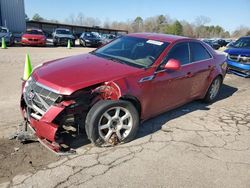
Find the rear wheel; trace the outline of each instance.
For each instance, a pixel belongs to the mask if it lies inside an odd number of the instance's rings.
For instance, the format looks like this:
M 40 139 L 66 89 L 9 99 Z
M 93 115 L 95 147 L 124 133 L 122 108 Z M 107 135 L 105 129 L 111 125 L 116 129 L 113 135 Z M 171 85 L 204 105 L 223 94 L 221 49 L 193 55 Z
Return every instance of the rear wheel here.
M 136 109 L 130 102 L 118 100 L 118 101 L 107 100 L 103 100 L 98 102 L 92 107 L 87 116 L 85 126 L 86 132 L 88 136 L 92 143 L 99 147 L 106 146 L 115 145 L 119 143 L 125 143 L 133 140 L 136 135 L 138 129 L 139 123 L 139 117 L 138 113 Z
M 217 97 L 219 93 L 222 83 L 222 78 L 219 76 L 217 76 L 213 81 L 210 86 L 208 90 L 204 99 L 204 102 L 209 103 L 214 102 Z

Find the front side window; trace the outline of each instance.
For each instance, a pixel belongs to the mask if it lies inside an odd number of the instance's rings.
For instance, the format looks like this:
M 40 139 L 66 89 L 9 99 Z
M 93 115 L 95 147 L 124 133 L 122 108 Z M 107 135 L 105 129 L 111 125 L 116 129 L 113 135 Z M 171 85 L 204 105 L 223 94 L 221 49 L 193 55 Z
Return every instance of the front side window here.
M 151 66 L 163 51 L 169 44 L 170 43 L 153 40 L 149 40 L 149 39 L 126 36 L 117 39 L 110 43 L 96 50 L 93 54 L 109 59 L 118 61 L 118 62 L 126 64 L 137 67 L 145 68 Z
M 181 65 L 189 64 L 190 62 L 189 52 L 189 48 L 188 43 L 184 42 L 186 43 L 181 43 L 176 45 L 171 49 L 166 58 L 165 61 L 166 62 L 171 59 L 175 59 L 180 61 Z
M 194 62 L 199 61 L 206 60 L 211 58 L 211 56 L 208 51 L 207 51 L 203 45 L 198 42 L 190 42 L 189 45 L 190 43 L 191 57 L 191 61 Z
M 91 33 L 85 33 L 85 37 L 88 38 L 97 38 L 97 36 Z

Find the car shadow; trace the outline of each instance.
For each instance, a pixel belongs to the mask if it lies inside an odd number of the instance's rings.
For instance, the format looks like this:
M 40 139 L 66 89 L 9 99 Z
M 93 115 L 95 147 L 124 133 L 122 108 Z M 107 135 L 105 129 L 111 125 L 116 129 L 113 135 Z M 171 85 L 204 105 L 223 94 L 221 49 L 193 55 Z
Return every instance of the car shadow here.
M 136 138 L 134 139 L 138 139 L 154 133 L 161 129 L 163 125 L 167 123 L 169 121 L 175 119 L 179 117 L 197 110 L 209 110 L 209 104 L 203 103 L 200 101 L 194 101 L 175 109 L 162 114 L 154 118 L 152 118 L 144 122 L 140 125 L 138 133 Z M 72 139 L 69 140 L 70 144 L 70 148 L 75 149 L 82 147 L 91 143 L 88 139 L 86 134 L 87 133 L 83 132 L 73 139 L 71 140 Z M 223 100 L 233 95 L 238 89 L 228 85 L 223 84 L 220 93 L 216 101 L 215 102 Z
M 177 118 L 192 112 L 199 110 L 203 110 L 207 111 L 210 110 L 209 104 L 203 102 L 199 100 L 197 100 L 184 105 L 180 107 L 173 110 L 171 110 L 148 120 L 141 124 L 136 139 L 138 139 L 149 135 L 154 133 L 161 129 L 163 125 L 167 123 L 169 121 Z M 218 97 L 214 103 L 225 99 L 233 95 L 238 89 L 234 87 L 227 85 L 223 84 L 221 88 L 221 90 Z

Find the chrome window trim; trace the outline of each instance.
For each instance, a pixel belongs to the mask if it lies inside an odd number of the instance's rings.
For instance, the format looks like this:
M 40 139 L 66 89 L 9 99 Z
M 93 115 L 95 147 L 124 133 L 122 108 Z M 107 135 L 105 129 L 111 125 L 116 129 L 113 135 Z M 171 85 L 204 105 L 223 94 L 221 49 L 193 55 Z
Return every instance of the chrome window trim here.
M 166 71 L 167 70 L 162 69 L 164 70 L 160 69 L 162 70 L 157 70 L 162 64 L 165 60 L 167 56 L 175 46 L 180 44 L 183 43 L 187 43 L 188 45 L 189 55 L 190 63 L 182 65 L 180 66 L 183 67 L 184 67 L 188 65 L 199 63 L 206 61 L 208 61 L 214 59 L 214 56 L 213 55 L 208 48 L 199 41 L 192 41 L 188 40 L 190 41 L 184 41 L 178 42 L 174 45 L 163 59 L 159 66 L 156 69 L 155 74 Z M 191 51 L 190 44 L 191 42 L 198 43 L 202 45 L 209 54 L 212 57 L 207 59 L 196 61 L 191 62 Z

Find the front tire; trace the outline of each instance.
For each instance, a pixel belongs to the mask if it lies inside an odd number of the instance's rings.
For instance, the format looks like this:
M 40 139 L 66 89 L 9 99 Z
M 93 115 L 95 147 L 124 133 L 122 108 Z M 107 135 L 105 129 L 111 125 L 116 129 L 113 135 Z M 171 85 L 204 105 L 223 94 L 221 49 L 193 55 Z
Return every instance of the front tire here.
M 217 76 L 213 81 L 210 86 L 206 94 L 204 99 L 202 100 L 207 103 L 211 103 L 215 101 L 218 95 L 222 84 L 222 80 L 221 76 Z
M 82 47 L 86 47 L 86 43 L 83 39 L 81 45 L 82 43 Z
M 95 145 L 99 147 L 106 146 L 115 145 L 119 143 L 125 143 L 130 141 L 134 139 L 136 135 L 139 125 L 139 117 L 138 112 L 131 102 L 119 100 L 116 101 L 112 100 L 103 100 L 96 103 L 90 110 L 86 118 L 85 127 L 87 135 L 91 142 Z

